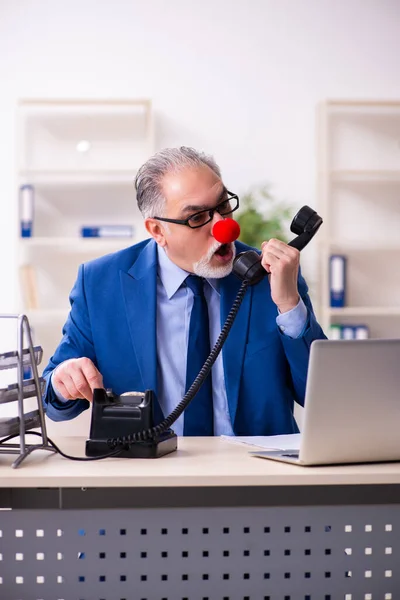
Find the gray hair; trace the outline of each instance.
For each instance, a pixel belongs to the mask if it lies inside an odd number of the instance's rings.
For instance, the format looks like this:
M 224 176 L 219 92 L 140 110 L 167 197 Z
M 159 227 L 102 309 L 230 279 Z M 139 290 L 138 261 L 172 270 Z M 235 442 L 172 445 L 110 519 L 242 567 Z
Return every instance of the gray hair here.
M 158 152 L 144 163 L 140 168 L 135 178 L 135 185 L 137 201 L 138 206 L 144 218 L 156 216 L 163 217 L 165 208 L 165 199 L 163 195 L 161 186 L 164 176 L 170 173 L 177 172 L 189 167 L 200 167 L 205 165 L 212 169 L 220 178 L 221 176 L 220 170 L 213 157 L 189 147 L 183 147 L 176 148 L 166 148 Z

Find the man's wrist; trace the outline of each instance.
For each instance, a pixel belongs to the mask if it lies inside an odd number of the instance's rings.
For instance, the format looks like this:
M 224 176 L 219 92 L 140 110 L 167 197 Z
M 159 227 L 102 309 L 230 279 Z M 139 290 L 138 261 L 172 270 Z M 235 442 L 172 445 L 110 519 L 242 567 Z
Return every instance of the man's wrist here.
M 301 297 L 296 307 L 289 311 L 283 314 L 278 314 L 276 321 L 280 331 L 286 336 L 294 339 L 300 337 L 304 331 L 307 323 L 308 316 L 307 309 Z
M 290 301 L 277 305 L 278 310 L 280 314 L 283 314 L 290 311 L 298 305 L 300 298 L 298 294 L 297 297 L 292 300 L 294 301 Z

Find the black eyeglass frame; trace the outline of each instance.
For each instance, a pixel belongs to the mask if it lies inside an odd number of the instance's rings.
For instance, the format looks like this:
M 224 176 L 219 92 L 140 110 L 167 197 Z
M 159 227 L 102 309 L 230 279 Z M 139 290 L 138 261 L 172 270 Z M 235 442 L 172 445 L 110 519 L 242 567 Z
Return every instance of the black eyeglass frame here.
M 163 218 L 155 216 L 151 218 L 153 218 L 161 221 L 183 225 L 187 226 L 192 229 L 196 229 L 202 227 L 212 221 L 215 212 L 219 212 L 220 215 L 223 216 L 229 215 L 239 208 L 239 196 L 226 189 L 226 193 L 230 196 L 229 197 L 220 202 L 218 205 L 211 209 L 205 209 L 192 214 L 186 219 L 177 219 Z M 188 222 L 193 218 L 200 214 L 209 212 L 209 219 L 205 222 L 200 225 L 193 226 Z M 237 204 L 235 208 L 232 209 L 225 213 L 222 213 L 218 210 L 221 205 L 233 199 L 236 199 Z

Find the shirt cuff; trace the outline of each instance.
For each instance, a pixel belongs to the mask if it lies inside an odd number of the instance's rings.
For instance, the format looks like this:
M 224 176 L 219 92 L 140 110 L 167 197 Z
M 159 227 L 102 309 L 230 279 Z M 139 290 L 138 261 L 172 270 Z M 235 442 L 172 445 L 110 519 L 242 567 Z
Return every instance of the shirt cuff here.
M 70 401 L 64 397 L 63 396 L 52 383 L 53 373 L 54 375 L 55 370 L 51 373 L 50 380 L 50 385 L 51 385 L 55 395 L 60 402 L 63 403 Z
M 300 298 L 298 304 L 294 308 L 287 312 L 278 315 L 276 322 L 281 332 L 285 335 L 293 339 L 298 338 L 302 335 L 306 324 L 308 315 L 307 313 L 307 309 L 301 297 Z

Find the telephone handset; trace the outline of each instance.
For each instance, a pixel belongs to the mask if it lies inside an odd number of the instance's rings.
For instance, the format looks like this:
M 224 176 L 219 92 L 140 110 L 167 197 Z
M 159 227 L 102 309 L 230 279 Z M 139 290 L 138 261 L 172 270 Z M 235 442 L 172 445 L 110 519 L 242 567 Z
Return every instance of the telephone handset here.
M 321 217 L 311 208 L 305 204 L 297 213 L 293 219 L 290 227 L 291 231 L 298 235 L 288 245 L 301 250 L 305 247 L 315 234 L 323 222 Z M 233 271 L 240 279 L 248 281 L 249 285 L 253 285 L 259 282 L 268 273 L 261 264 L 261 257 L 255 250 L 250 250 L 238 254 L 234 260 Z
M 261 258 L 257 252 L 251 250 L 237 255 L 234 262 L 233 271 L 243 281 L 216 343 L 200 372 L 179 404 L 160 424 L 154 425 L 153 407 L 154 403 L 154 393 L 151 389 L 144 392 L 129 392 L 115 397 L 111 391 L 100 389 L 94 389 L 90 438 L 86 443 L 86 454 L 90 457 L 96 457 L 115 456 L 147 458 L 154 458 L 177 450 L 177 438 L 171 427 L 192 400 L 208 375 L 219 354 L 231 328 L 248 287 L 260 281 L 267 273 L 261 264 Z M 300 250 L 310 241 L 322 223 L 322 218 L 308 206 L 303 206 L 295 216 L 291 224 L 291 231 L 298 235 L 288 244 Z M 221 240 L 213 229 L 213 236 L 222 243 L 233 242 L 239 236 L 240 230 L 239 225 L 231 219 L 217 221 L 214 228 L 218 225 L 224 229 Z

